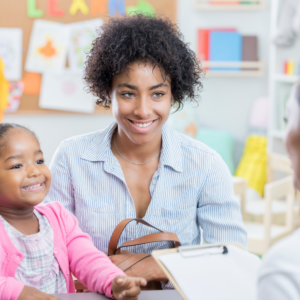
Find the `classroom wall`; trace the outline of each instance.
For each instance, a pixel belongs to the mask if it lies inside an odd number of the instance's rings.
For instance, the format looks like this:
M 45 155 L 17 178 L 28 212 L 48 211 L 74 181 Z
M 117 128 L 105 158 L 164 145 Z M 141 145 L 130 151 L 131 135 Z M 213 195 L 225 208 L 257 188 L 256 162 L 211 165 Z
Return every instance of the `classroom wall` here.
M 200 27 L 236 27 L 244 34 L 255 34 L 259 36 L 260 50 L 260 56 L 265 64 L 265 76 L 256 78 L 206 78 L 204 81 L 204 90 L 201 96 L 201 101 L 197 110 L 200 116 L 201 122 L 214 128 L 221 128 L 231 131 L 237 139 L 244 140 L 247 134 L 248 126 L 248 119 L 252 103 L 258 96 L 266 94 L 268 81 L 267 72 L 267 68 L 269 45 L 269 20 L 270 16 L 268 7 L 265 11 L 245 12 L 202 12 L 193 10 L 193 0 L 178 0 L 178 17 L 179 25 L 186 40 L 190 44 L 192 49 L 196 51 L 196 30 Z M 56 148 L 62 140 L 72 136 L 102 129 L 109 125 L 113 120 L 112 115 L 6 115 L 3 121 L 10 122 L 15 122 L 28 126 L 37 133 L 44 151 L 47 165 L 49 164 Z
M 196 51 L 196 45 L 197 41 L 195 37 L 197 28 L 221 28 L 219 27 L 237 28 L 242 35 L 257 35 L 259 43 L 259 56 L 265 65 L 265 72 L 263 77 L 251 78 L 206 78 L 204 81 L 204 90 L 201 97 L 201 101 L 198 110 L 200 116 L 201 122 L 214 128 L 220 128 L 231 131 L 237 139 L 244 140 L 248 131 L 249 117 L 253 101 L 258 97 L 262 95 L 267 95 L 268 87 L 268 59 L 270 35 L 270 12 L 269 3 L 263 11 L 225 11 L 198 11 L 193 9 L 193 4 L 194 0 L 178 0 L 179 25 L 186 39 L 190 44 L 192 49 Z

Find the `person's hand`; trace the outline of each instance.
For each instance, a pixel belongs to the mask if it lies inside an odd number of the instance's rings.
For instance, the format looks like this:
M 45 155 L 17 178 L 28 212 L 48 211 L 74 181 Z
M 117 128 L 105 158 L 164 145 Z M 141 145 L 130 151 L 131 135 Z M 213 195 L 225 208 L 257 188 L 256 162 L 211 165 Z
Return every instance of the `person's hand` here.
M 58 300 L 60 299 L 56 297 L 42 292 L 35 288 L 31 287 L 25 286 L 22 291 L 17 300 Z
M 162 270 L 154 259 L 153 257 L 147 257 L 139 262 L 139 263 L 134 265 L 124 273 L 129 276 L 136 277 L 142 277 L 146 279 L 148 281 L 153 281 L 153 280 L 157 281 L 168 282 L 168 278 Z
M 113 281 L 112 284 L 112 292 L 115 299 L 119 300 L 137 300 L 141 290 L 139 286 L 146 286 L 147 283 L 145 279 L 134 277 L 136 278 L 130 277 L 116 276 Z

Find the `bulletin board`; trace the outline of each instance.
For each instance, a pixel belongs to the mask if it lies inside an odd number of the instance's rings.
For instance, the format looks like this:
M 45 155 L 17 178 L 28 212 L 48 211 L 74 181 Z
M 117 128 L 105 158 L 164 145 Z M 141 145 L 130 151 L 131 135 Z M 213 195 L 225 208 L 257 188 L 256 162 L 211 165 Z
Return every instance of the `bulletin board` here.
M 22 77 L 24 77 L 26 72 L 24 68 L 28 48 L 33 24 L 35 19 L 28 16 L 27 11 L 27 0 L 0 0 L 0 27 L 17 28 L 21 28 L 23 31 L 23 53 L 22 62 L 23 64 Z M 100 18 L 105 22 L 107 22 L 109 18 L 108 9 L 108 0 L 97 0 L 103 3 L 103 13 L 92 14 L 91 9 L 91 4 L 92 0 L 84 0 L 90 12 L 84 15 L 80 10 L 74 16 L 69 13 L 70 8 L 74 0 L 56 0 L 56 7 L 64 12 L 64 14 L 60 16 L 50 16 L 48 10 L 49 0 L 36 0 L 36 8 L 44 12 L 41 19 L 51 21 L 65 23 L 65 24 L 93 19 Z M 23 94 L 21 100 L 19 110 L 13 114 L 47 114 L 68 113 L 70 112 L 44 109 L 39 108 L 39 95 L 33 95 Z M 177 23 L 177 0 L 147 0 L 154 8 L 157 14 L 166 16 L 171 19 L 174 23 Z M 97 106 L 96 105 L 95 114 L 107 113 L 111 112 Z M 126 6 L 133 6 L 137 5 L 138 0 L 126 0 Z

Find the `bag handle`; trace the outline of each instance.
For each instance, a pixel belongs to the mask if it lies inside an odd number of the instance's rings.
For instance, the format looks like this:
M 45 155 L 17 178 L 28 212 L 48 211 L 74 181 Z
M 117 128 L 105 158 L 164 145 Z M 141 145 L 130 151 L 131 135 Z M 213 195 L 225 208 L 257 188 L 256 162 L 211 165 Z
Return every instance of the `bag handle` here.
M 166 241 L 171 241 L 174 243 L 174 247 L 179 247 L 181 244 L 176 234 L 165 231 L 155 227 L 143 220 L 138 218 L 128 218 L 130 219 L 125 219 L 118 224 L 113 233 L 110 240 L 108 248 L 108 255 L 111 255 L 119 253 L 121 248 L 143 244 L 155 242 Z M 124 242 L 119 248 L 117 246 L 121 235 L 127 225 L 133 221 L 135 221 L 151 228 L 156 229 L 159 233 L 150 234 L 136 239 L 131 241 Z

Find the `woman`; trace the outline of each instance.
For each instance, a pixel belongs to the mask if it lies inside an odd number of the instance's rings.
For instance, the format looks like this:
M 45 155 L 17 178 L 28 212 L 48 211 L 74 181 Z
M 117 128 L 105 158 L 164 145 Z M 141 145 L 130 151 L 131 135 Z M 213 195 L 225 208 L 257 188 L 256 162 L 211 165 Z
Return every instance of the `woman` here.
M 300 229 L 299 229 L 293 233 L 293 234 L 277 243 L 266 255 L 263 260 L 263 263 L 259 273 L 258 282 L 258 299 L 263 300 L 270 299 L 275 300 L 279 299 L 292 300 L 300 299 Z M 300 80 L 294 86 L 289 100 L 287 106 L 287 124 L 285 144 L 291 161 L 294 174 L 294 185 L 297 190 L 300 190 Z
M 98 97 L 97 105 L 111 108 L 116 121 L 104 130 L 66 140 L 59 147 L 51 164 L 53 180 L 47 202 L 59 201 L 77 217 L 82 230 L 90 235 L 98 249 L 107 252 L 108 243 L 114 229 L 120 221 L 126 218 L 142 218 L 151 224 L 164 230 L 176 233 L 182 245 L 191 245 L 201 243 L 200 225 L 203 230 L 204 240 L 209 243 L 228 242 L 237 242 L 247 248 L 246 237 L 239 206 L 234 196 L 231 176 L 227 167 L 218 154 L 199 142 L 175 132 L 165 124 L 169 116 L 172 106 L 181 107 L 185 98 L 196 101 L 197 93 L 202 87 L 200 80 L 201 70 L 195 55 L 184 42 L 178 28 L 167 20 L 137 15 L 111 20 L 101 28 L 101 34 L 95 41 L 86 63 L 85 78 L 90 91 Z M 144 265 L 142 276 L 149 281 L 156 279 L 167 283 L 167 279 L 151 257 L 140 262 Z M 122 235 L 120 243 L 155 232 L 141 225 L 130 224 Z M 165 248 L 169 245 L 161 243 L 144 245 L 129 250 L 137 252 L 151 253 L 154 249 Z

